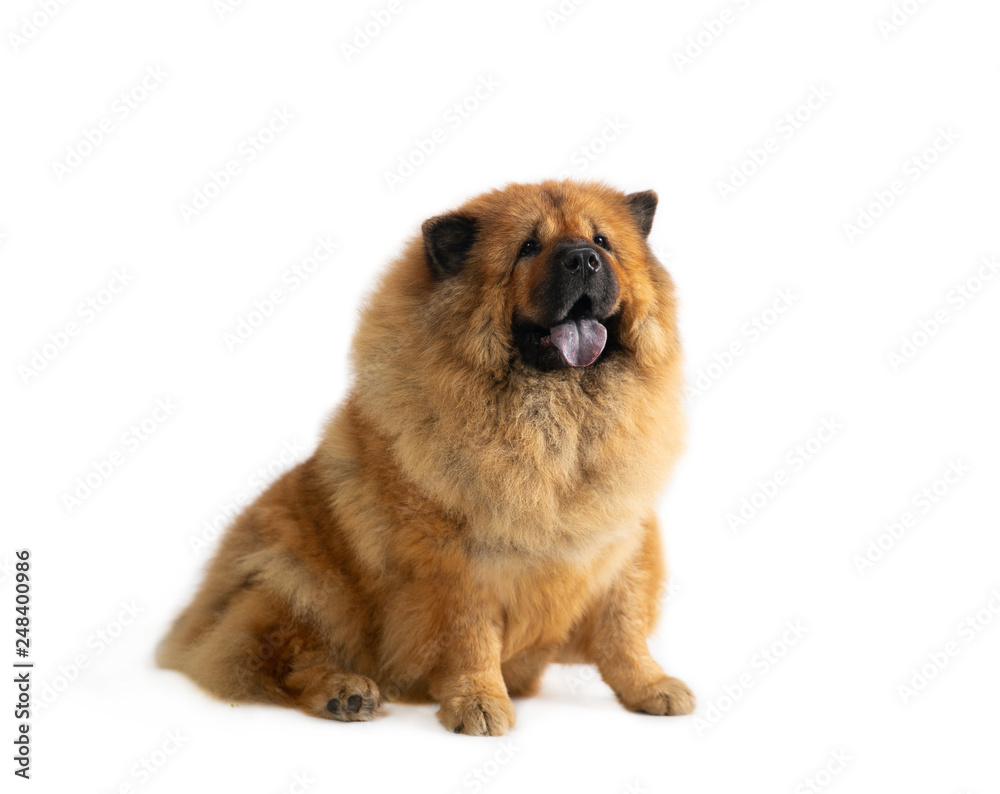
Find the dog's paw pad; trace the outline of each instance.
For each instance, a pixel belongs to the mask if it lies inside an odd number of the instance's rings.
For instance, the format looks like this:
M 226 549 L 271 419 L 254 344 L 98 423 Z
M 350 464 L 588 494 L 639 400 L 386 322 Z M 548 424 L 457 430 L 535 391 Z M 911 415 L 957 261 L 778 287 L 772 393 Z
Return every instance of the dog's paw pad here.
M 374 681 L 363 676 L 343 673 L 330 676 L 318 689 L 322 694 L 318 696 L 314 713 L 325 718 L 343 721 L 366 721 L 376 715 L 381 704 L 381 700 L 378 688 Z

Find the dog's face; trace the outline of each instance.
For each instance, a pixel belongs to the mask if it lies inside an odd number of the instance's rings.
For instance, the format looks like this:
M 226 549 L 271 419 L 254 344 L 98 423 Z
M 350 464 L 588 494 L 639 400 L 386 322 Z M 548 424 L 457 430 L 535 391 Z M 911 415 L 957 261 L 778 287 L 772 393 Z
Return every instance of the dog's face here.
M 654 288 L 656 262 L 646 244 L 658 200 L 652 190 L 627 195 L 601 185 L 570 182 L 549 182 L 538 185 L 513 185 L 475 199 L 456 211 L 427 220 L 422 229 L 428 267 L 441 283 L 455 278 L 478 286 L 479 299 L 496 306 L 510 347 L 528 366 L 541 371 L 596 366 L 629 346 L 630 333 L 646 313 Z

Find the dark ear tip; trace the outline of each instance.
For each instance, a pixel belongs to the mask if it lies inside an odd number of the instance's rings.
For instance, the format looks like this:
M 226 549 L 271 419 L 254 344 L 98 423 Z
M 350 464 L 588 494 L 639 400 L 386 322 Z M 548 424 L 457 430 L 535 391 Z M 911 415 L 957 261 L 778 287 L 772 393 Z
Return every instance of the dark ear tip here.
M 464 215 L 460 215 L 456 213 L 448 213 L 432 217 L 424 221 L 421 226 L 421 230 L 424 235 L 432 235 L 438 231 L 463 229 L 474 230 L 476 224 L 473 218 Z
M 651 229 L 653 220 L 658 203 L 658 196 L 654 190 L 646 190 L 626 195 L 626 201 L 641 232 L 647 237 Z
M 421 226 L 422 235 L 431 235 L 435 229 L 445 216 L 438 215 L 430 218 L 424 221 Z
M 475 239 L 477 224 L 474 218 L 456 213 L 447 213 L 427 219 L 421 226 L 428 262 L 439 275 L 451 275 L 458 271 L 468 251 Z
M 658 194 L 653 190 L 646 190 L 632 193 L 626 196 L 627 201 L 632 205 L 637 205 L 655 208 L 658 202 Z

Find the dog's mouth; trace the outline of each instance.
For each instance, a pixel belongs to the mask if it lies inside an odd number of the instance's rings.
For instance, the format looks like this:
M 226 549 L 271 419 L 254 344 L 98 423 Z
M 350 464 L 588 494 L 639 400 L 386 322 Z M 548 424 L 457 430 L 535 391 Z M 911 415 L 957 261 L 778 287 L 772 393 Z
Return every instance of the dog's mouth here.
M 565 367 L 584 368 L 599 362 L 615 344 L 615 334 L 617 330 L 617 315 L 599 319 L 593 316 L 591 301 L 587 295 L 577 301 L 566 315 L 547 327 L 530 321 L 515 319 L 513 326 L 514 341 L 526 362 L 539 369 L 547 370 Z

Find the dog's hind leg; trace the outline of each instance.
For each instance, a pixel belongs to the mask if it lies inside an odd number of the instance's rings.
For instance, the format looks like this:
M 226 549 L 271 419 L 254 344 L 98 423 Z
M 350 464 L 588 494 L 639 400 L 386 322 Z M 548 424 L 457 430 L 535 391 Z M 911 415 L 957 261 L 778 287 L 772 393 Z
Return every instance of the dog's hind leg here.
M 212 615 L 196 612 L 208 605 L 197 599 L 180 617 L 161 647 L 158 659 L 161 666 L 182 671 L 210 693 L 222 699 L 237 702 L 267 702 L 298 709 L 313 716 L 344 721 L 361 721 L 371 719 L 382 704 L 378 686 L 370 678 L 347 671 L 318 630 L 308 619 L 294 615 L 278 596 L 260 585 L 250 584 L 224 600 L 221 611 Z

